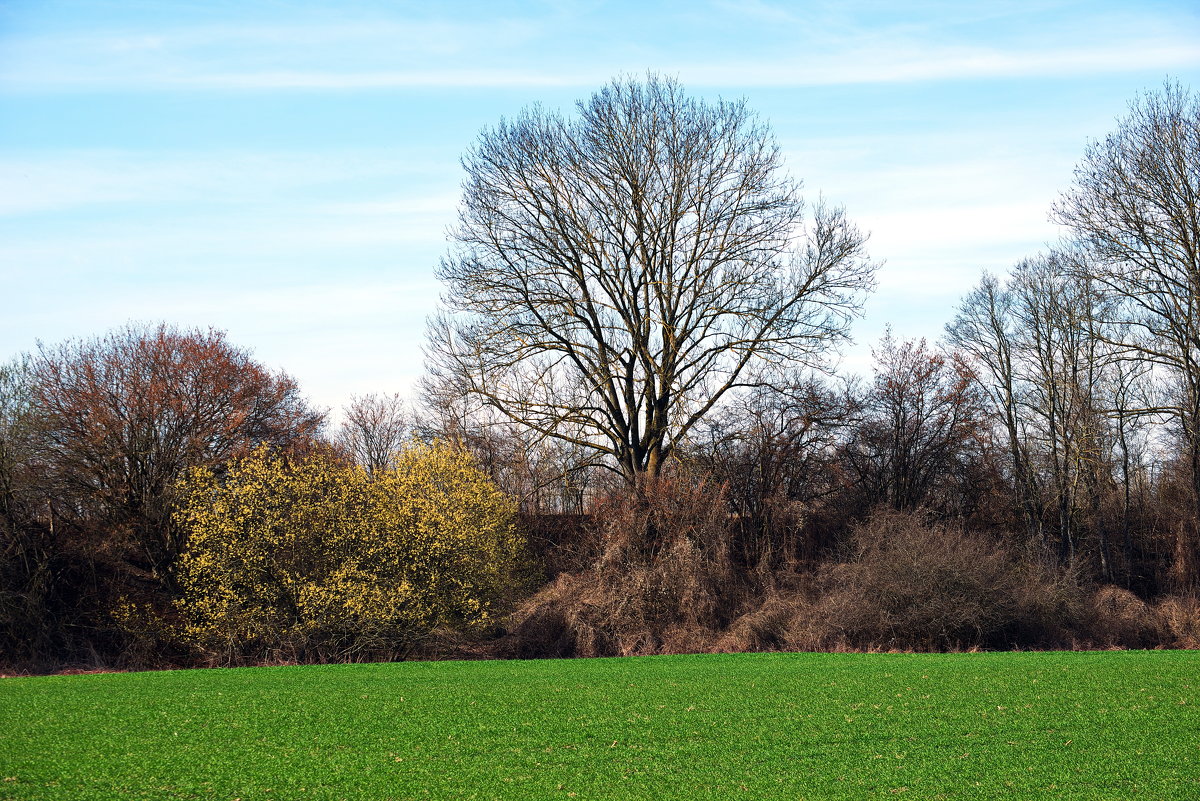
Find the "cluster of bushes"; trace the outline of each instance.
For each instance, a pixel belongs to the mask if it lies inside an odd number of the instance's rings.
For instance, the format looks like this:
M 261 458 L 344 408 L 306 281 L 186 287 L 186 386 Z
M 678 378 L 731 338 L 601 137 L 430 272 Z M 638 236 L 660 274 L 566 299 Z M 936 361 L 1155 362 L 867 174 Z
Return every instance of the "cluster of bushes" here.
M 841 549 L 815 565 L 793 565 L 771 570 L 739 568 L 730 557 L 740 522 L 724 512 L 724 489 L 666 480 L 644 493 L 623 495 L 602 505 L 591 533 L 598 551 L 586 569 L 560 576 L 518 608 L 503 653 L 521 656 L 589 656 L 778 650 L 828 650 L 837 651 L 1200 647 L 1200 600 L 1193 596 L 1165 596 L 1150 604 L 1120 586 L 1093 583 L 1079 568 L 1062 570 L 1027 557 L 996 536 L 930 520 L 928 515 L 882 507 L 852 527 Z
M 347 423 L 370 423 L 370 462 L 359 458 L 363 437 L 327 438 L 323 414 L 309 407 L 288 375 L 270 373 L 217 332 L 132 325 L 97 339 L 72 341 L 0 368 L 0 665 L 34 670 L 66 665 L 131 666 L 396 658 L 417 649 L 437 631 L 489 632 L 531 578 L 523 539 L 515 525 L 516 508 L 462 447 L 434 437 L 412 439 L 380 403 L 364 399 L 349 410 Z
M 321 661 L 402 656 L 437 629 L 488 630 L 519 586 L 524 544 L 514 526 L 515 506 L 475 467 L 466 451 L 443 444 L 413 444 L 397 456 L 390 467 L 369 474 L 362 468 L 321 454 L 291 461 L 262 449 L 232 463 L 220 478 L 209 468 L 193 468 L 182 478 L 178 515 L 189 540 L 178 569 L 180 633 L 203 653 L 224 664 L 248 661 Z

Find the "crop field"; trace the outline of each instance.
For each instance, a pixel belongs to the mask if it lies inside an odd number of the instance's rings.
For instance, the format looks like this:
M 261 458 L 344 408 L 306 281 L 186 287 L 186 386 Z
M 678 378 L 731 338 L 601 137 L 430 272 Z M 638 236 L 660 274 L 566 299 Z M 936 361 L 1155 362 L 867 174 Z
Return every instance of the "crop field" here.
M 1014 653 L 935 655 L 757 654 L 559 661 L 449 662 L 262 668 L 0 679 L 0 799 L 161 798 L 165 799 L 654 798 L 1105 798 L 1200 799 L 1200 652 L 1164 652 Z

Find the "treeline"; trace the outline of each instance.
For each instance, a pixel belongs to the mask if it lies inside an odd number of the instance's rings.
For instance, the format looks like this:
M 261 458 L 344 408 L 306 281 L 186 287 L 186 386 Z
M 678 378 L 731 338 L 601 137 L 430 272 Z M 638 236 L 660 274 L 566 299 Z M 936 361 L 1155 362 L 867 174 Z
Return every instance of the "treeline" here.
M 876 350 L 872 382 L 806 377 L 768 365 L 771 382 L 750 375 L 744 387 L 672 444 L 675 491 L 653 490 L 634 516 L 610 514 L 597 527 L 607 532 L 586 560 L 537 598 L 523 619 L 538 632 L 533 642 L 557 641 L 567 652 L 608 653 L 720 647 L 1031 647 L 1196 645 L 1200 561 L 1200 98 L 1171 82 L 1136 98 L 1114 132 L 1090 145 L 1050 216 L 1064 227 L 1062 243 L 1015 266 L 1007 277 L 986 276 L 957 306 L 940 346 L 885 337 Z M 678 509 L 691 508 L 702 537 L 685 535 Z M 479 395 L 487 399 L 487 370 L 474 370 Z M 728 509 L 728 517 L 704 516 L 712 508 Z M 613 529 L 623 518 L 635 531 Z M 792 331 L 772 331 L 772 344 Z
M 10 668 L 240 664 L 440 656 L 575 656 L 727 650 L 1200 647 L 1200 100 L 1174 83 L 1137 98 L 1115 132 L 1090 146 L 1052 216 L 1063 225 L 1063 243 L 999 276 L 986 276 L 955 308 L 941 343 L 882 338 L 868 379 L 837 377 L 822 359 L 845 336 L 875 278 L 862 235 L 837 208 L 819 206 L 806 224 L 795 184 L 778 176 L 778 147 L 741 103 L 709 105 L 685 96 L 677 83 L 652 76 L 606 86 L 570 121 L 535 110 L 484 134 L 470 159 L 460 222 L 441 270 L 448 304 L 430 323 L 428 373 L 415 408 L 390 395 L 354 398 L 333 430 L 287 375 L 268 370 L 218 332 L 140 325 L 40 349 L 0 369 L 0 663 Z
M 1012 397 L 1021 412 L 997 402 L 975 355 L 886 336 L 875 349 L 874 378 L 865 382 L 809 375 L 744 394 L 706 423 L 654 481 L 630 489 L 617 473 L 511 426 L 471 426 L 433 406 L 416 413 L 393 395 L 355 398 L 332 431 L 286 375 L 270 373 L 218 333 L 137 326 L 43 350 L 0 370 L 0 494 L 4 540 L 0 644 L 8 668 L 49 669 L 66 665 L 143 666 L 382 659 L 419 655 L 606 655 L 700 650 L 1196 646 L 1200 627 L 1189 467 L 1180 434 L 1153 415 L 1105 414 L 1100 393 L 1072 399 L 1093 412 L 1052 429 L 1025 350 Z M 984 289 L 1008 292 L 1024 280 L 1024 264 L 1004 286 L 985 278 Z M 957 339 L 980 291 L 968 297 L 951 329 Z M 1149 387 L 1096 381 L 1122 398 Z

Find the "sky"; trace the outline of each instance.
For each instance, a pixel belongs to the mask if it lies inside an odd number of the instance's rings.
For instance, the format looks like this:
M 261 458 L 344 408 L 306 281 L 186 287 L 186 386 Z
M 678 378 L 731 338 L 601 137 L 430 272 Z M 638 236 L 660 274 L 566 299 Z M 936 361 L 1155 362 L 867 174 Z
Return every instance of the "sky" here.
M 0 0 L 0 361 L 63 339 L 94 336 L 133 321 L 220 328 L 262 363 L 293 375 L 314 403 L 337 412 L 355 393 L 410 393 L 422 372 L 423 331 L 441 293 L 434 272 L 454 220 L 463 176 L 459 158 L 484 129 L 534 103 L 567 111 L 614 77 L 653 71 L 676 77 L 694 96 L 744 99 L 775 131 L 789 172 L 811 200 L 822 194 L 871 235 L 869 253 L 885 263 L 841 368 L 869 371 L 870 347 L 890 324 L 896 336 L 936 338 L 985 269 L 1000 274 L 1060 237 L 1047 215 L 1090 141 L 1112 130 L 1134 96 L 1171 78 L 1200 91 L 1200 5 L 1194 1 L 796 2 L 697 0 L 682 2 L 295 2 L 288 0 Z

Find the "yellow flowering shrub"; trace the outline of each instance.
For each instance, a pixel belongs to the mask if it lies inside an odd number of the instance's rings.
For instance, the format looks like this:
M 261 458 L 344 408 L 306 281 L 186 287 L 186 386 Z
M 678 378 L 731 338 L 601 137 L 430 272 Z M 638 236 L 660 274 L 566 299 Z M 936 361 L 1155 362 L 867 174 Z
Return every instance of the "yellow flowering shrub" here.
M 413 444 L 400 455 L 393 468 L 372 474 L 322 454 L 291 461 L 261 450 L 231 464 L 221 476 L 207 468 L 192 469 L 182 478 L 177 518 L 187 534 L 187 548 L 180 562 L 181 610 L 190 639 L 232 661 L 248 658 L 329 659 L 357 654 L 401 652 L 417 638 L 440 626 L 467 629 L 487 626 L 517 581 L 524 543 L 514 528 L 515 506 L 473 463 L 468 453 L 447 443 Z

